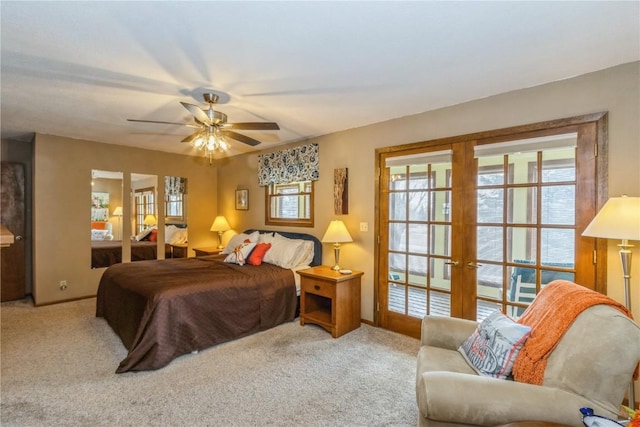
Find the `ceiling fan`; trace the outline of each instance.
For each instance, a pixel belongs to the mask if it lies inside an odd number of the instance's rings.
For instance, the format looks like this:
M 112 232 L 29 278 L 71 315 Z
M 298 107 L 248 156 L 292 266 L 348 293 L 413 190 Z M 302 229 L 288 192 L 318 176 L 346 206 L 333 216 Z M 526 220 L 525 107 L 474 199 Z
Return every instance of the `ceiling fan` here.
M 239 133 L 234 130 L 280 130 L 278 124 L 274 122 L 259 122 L 227 123 L 227 115 L 219 111 L 214 110 L 213 106 L 218 102 L 219 96 L 213 93 L 204 93 L 203 96 L 205 102 L 209 105 L 208 109 L 203 109 L 196 105 L 183 102 L 180 103 L 194 116 L 194 123 L 180 123 L 164 121 L 159 121 L 132 119 L 126 119 L 132 122 L 171 124 L 182 125 L 198 129 L 197 131 L 180 141 L 184 143 L 189 143 L 199 149 L 205 151 L 205 155 L 211 159 L 215 151 L 225 151 L 230 147 L 224 137 L 228 137 L 249 145 L 254 146 L 259 145 L 261 142 L 255 139 Z

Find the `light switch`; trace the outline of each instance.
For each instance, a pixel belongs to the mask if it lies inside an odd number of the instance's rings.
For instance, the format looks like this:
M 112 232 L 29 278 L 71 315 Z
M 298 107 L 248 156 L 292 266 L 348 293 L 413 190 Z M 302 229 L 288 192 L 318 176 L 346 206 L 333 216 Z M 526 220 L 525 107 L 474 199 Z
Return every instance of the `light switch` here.
M 360 231 L 363 232 L 367 232 L 368 230 L 368 223 L 366 222 L 361 222 L 360 225 Z

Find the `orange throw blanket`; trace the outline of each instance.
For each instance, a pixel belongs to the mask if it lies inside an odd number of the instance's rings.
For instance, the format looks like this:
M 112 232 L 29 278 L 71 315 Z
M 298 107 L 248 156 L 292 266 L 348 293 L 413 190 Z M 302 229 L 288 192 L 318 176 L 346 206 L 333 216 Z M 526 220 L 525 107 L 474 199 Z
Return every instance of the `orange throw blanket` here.
M 531 327 L 531 333 L 517 357 L 513 369 L 513 374 L 516 381 L 540 385 L 543 381 L 547 360 L 550 355 L 565 332 L 582 311 L 594 305 L 603 304 L 612 306 L 631 318 L 631 313 L 625 306 L 607 296 L 571 282 L 563 280 L 555 280 L 543 288 L 517 322 L 524 325 Z M 633 377 L 637 379 L 638 367 Z

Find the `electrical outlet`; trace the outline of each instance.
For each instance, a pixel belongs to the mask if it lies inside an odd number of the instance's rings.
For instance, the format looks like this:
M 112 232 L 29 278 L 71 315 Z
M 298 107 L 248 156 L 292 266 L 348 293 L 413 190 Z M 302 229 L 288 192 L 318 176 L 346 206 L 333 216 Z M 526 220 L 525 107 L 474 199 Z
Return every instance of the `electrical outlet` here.
M 67 290 L 67 281 L 65 280 L 61 280 L 59 283 L 59 288 L 62 292 L 63 291 Z
M 365 232 L 369 231 L 368 230 L 368 223 L 366 222 L 361 222 L 360 225 L 360 231 Z

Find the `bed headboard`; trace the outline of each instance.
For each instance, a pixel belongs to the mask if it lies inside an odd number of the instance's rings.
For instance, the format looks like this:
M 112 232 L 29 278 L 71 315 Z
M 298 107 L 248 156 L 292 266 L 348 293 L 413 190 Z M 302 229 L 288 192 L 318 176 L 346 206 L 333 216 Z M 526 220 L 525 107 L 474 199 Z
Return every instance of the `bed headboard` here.
M 311 266 L 316 266 L 322 264 L 322 244 L 319 239 L 312 235 L 304 233 L 288 232 L 269 230 L 262 230 L 251 229 L 244 231 L 245 234 L 249 234 L 253 232 L 258 231 L 261 233 L 272 233 L 276 232 L 285 237 L 293 239 L 299 239 L 312 241 L 314 244 L 314 257 Z

